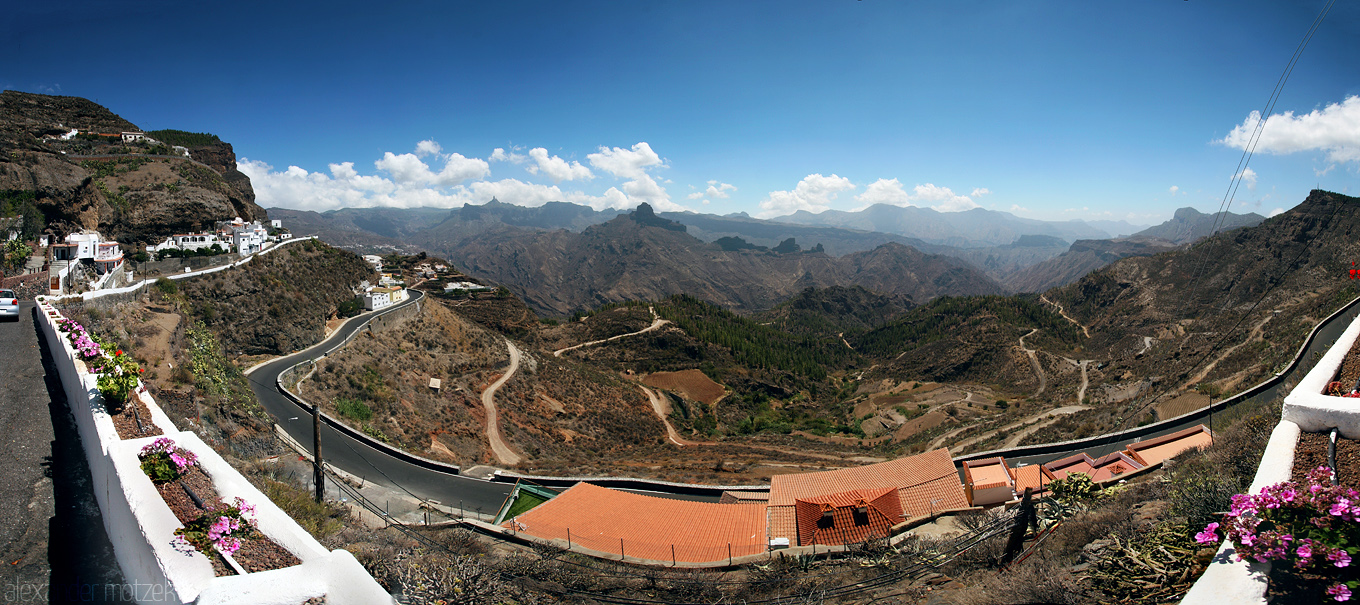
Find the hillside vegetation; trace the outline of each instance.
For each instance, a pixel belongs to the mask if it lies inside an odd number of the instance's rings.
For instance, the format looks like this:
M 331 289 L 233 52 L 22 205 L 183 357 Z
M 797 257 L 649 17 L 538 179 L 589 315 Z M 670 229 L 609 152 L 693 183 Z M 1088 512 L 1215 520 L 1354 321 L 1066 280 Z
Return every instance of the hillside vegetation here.
M 178 283 L 184 311 L 191 321 L 201 322 L 216 334 L 228 355 L 279 355 L 304 348 L 323 339 L 326 318 L 335 316 L 340 304 L 354 299 L 354 290 L 362 280 L 377 281 L 372 268 L 357 255 L 313 240 L 286 245 L 276 251 L 259 255 L 242 266 Z

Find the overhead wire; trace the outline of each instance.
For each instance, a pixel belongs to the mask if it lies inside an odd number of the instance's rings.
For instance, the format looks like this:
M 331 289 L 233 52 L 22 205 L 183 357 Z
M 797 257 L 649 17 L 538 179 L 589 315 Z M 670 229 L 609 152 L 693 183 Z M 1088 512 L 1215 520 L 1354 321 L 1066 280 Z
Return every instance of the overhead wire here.
M 1270 114 L 1278 101 L 1284 87 L 1306 48 L 1337 0 L 1329 0 L 1312 23 L 1284 68 L 1253 129 L 1224 197 L 1214 221 L 1214 227 L 1201 249 L 1200 264 L 1192 279 L 1190 291 L 1183 300 L 1177 316 L 1184 315 L 1186 306 L 1195 299 L 1200 278 L 1209 258 L 1209 249 L 1219 238 L 1214 237 L 1226 217 L 1226 212 L 1240 186 Z M 1306 244 L 1284 268 L 1281 274 L 1272 279 L 1271 283 L 1248 309 L 1239 315 L 1237 321 L 1214 342 L 1190 368 L 1195 369 L 1217 351 L 1274 289 L 1284 282 L 1284 278 L 1310 248 Z M 1114 430 L 1110 431 L 1107 444 L 1094 448 L 1098 451 L 1120 441 L 1118 434 L 1128 421 L 1138 417 L 1172 389 L 1166 386 L 1155 395 L 1146 398 L 1146 402 L 1132 413 L 1121 417 Z M 1329 226 L 1341 205 L 1339 198 L 1325 224 Z M 1232 290 L 1239 284 L 1235 283 L 1223 296 L 1225 311 L 1231 298 Z M 1056 456 L 1048 461 L 1052 462 L 1067 456 Z M 1203 316 L 1205 310 L 1201 309 L 1199 316 Z M 1209 413 L 1214 413 L 1211 406 Z
M 1269 117 L 1273 112 L 1287 82 L 1304 51 L 1334 5 L 1336 0 L 1329 0 L 1312 23 L 1284 68 L 1265 104 L 1260 112 L 1246 143 L 1243 147 L 1243 151 L 1214 219 L 1208 237 L 1212 238 L 1226 222 L 1227 213 L 1241 184 L 1246 178 L 1246 172 Z M 1184 315 L 1185 306 L 1193 300 L 1198 287 L 1200 277 L 1209 257 L 1208 249 L 1210 241 L 1206 241 L 1199 266 L 1191 281 L 1190 295 L 1184 300 L 1177 315 Z

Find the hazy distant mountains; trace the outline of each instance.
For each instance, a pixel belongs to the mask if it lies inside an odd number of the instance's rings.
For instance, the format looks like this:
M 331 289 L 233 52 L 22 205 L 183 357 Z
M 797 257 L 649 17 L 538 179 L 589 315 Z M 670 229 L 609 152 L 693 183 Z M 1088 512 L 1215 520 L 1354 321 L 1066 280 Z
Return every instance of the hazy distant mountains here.
M 706 293 L 705 299 L 734 308 L 762 309 L 803 288 L 856 285 L 918 301 L 945 294 L 1042 291 L 1071 282 L 1117 259 L 1170 249 L 1208 233 L 1214 218 L 1186 207 L 1169 223 L 1146 229 L 1120 222 L 1039 221 L 981 208 L 959 213 L 879 205 L 857 212 L 800 213 L 778 220 L 759 220 L 744 214 L 647 213 L 643 223 L 674 233 L 641 237 L 611 225 L 625 213 L 560 202 L 529 208 L 493 200 L 485 205 L 469 205 L 456 209 L 345 209 L 322 213 L 276 209 L 269 210 L 299 235 L 318 235 L 335 244 L 368 251 L 423 249 L 449 258 L 473 274 L 512 287 L 540 311 L 561 314 L 611 301 L 682 292 L 664 284 L 682 284 Z M 1226 228 L 1260 223 L 1260 215 L 1227 215 Z M 1137 234 L 1117 240 L 1106 229 Z M 576 292 L 548 292 L 558 287 Z M 918 270 L 912 263 L 930 267 Z
M 1105 239 L 1133 233 L 1145 227 L 1132 225 L 1123 221 L 1101 221 L 1103 228 L 1078 220 L 1060 222 L 1021 218 L 1010 213 L 977 208 L 960 212 L 941 212 L 928 208 L 877 204 L 856 212 L 830 210 L 815 214 L 804 211 L 773 219 L 779 222 L 837 227 L 885 232 L 916 238 L 933 243 L 965 248 L 1003 245 L 1013 243 L 1022 235 L 1045 235 L 1070 242 L 1080 239 Z

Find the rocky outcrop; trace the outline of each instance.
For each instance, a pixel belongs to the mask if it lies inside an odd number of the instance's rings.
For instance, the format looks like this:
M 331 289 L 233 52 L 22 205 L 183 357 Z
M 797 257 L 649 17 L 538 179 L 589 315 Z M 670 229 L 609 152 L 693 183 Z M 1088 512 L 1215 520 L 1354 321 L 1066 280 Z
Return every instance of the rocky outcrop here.
M 59 97 L 6 91 L 0 94 L 0 191 L 31 191 L 49 229 L 59 236 L 82 229 L 94 229 L 127 244 L 154 244 L 173 233 L 210 227 L 212 222 L 240 217 L 249 220 L 267 220 L 267 213 L 255 203 L 255 196 L 248 177 L 237 170 L 235 154 L 229 144 L 224 143 L 193 149 L 193 159 L 156 153 L 165 150 L 146 145 L 125 145 L 117 138 L 63 141 L 55 137 L 76 128 L 83 132 L 116 133 L 139 128 L 94 102 L 74 97 Z

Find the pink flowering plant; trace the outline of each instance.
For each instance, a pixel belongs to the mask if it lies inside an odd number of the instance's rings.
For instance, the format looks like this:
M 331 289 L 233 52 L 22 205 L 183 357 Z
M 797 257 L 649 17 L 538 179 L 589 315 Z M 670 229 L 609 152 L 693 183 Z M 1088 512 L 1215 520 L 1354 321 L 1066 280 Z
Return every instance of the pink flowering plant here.
M 240 550 L 242 538 L 247 538 L 255 528 L 253 518 L 256 508 L 238 497 L 233 504 L 220 504 L 211 506 L 201 515 L 175 531 L 178 540 L 206 553 L 214 549 L 230 555 Z
M 63 319 L 58 323 L 58 327 L 65 332 L 74 349 L 83 361 L 90 362 L 102 358 L 104 353 L 97 336 L 87 332 L 81 324 L 69 319 Z
M 1308 473 L 1306 486 L 1287 481 L 1265 487 L 1256 495 L 1240 494 L 1233 496 L 1230 510 L 1221 523 L 1211 523 L 1194 537 L 1200 544 L 1216 544 L 1225 537 L 1233 541 L 1239 560 L 1276 561 L 1290 562 L 1295 570 L 1306 571 L 1333 579 L 1325 594 L 1337 601 L 1347 601 L 1360 584 L 1355 568 L 1351 567 L 1352 557 L 1360 553 L 1360 491 L 1331 484 L 1331 469 L 1320 467 Z
M 179 447 L 169 438 L 162 437 L 143 447 L 139 454 L 142 469 L 154 483 L 161 484 L 177 479 L 190 468 L 198 464 L 196 455 Z

